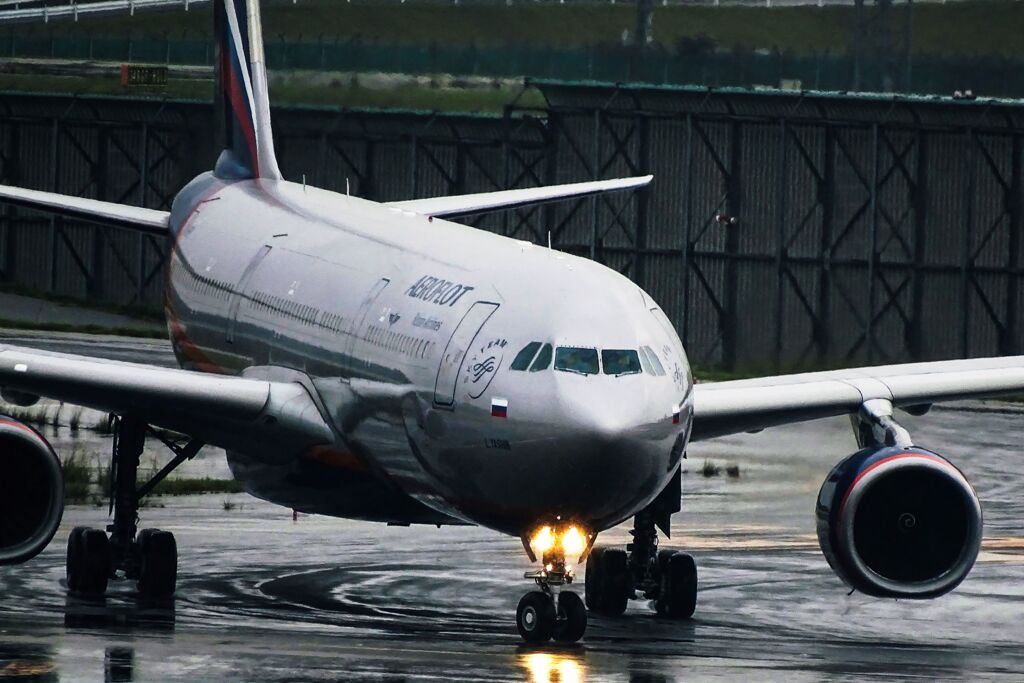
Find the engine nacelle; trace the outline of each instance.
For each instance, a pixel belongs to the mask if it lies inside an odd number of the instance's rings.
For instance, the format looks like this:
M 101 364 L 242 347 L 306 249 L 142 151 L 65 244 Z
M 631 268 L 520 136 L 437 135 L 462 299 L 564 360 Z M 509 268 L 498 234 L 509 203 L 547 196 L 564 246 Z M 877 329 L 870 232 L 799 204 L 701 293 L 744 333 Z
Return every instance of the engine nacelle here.
M 919 448 L 873 447 L 861 450 L 836 465 L 821 487 L 816 510 L 818 539 L 824 555 L 837 575 L 852 588 L 875 597 L 934 598 L 953 590 L 969 573 L 978 555 L 982 536 L 982 515 L 980 503 L 972 486 L 957 468 L 937 454 Z
M 0 415 L 0 565 L 22 563 L 34 557 L 47 546 L 60 524 L 64 505 L 64 482 L 61 464 L 49 443 L 33 429 Z

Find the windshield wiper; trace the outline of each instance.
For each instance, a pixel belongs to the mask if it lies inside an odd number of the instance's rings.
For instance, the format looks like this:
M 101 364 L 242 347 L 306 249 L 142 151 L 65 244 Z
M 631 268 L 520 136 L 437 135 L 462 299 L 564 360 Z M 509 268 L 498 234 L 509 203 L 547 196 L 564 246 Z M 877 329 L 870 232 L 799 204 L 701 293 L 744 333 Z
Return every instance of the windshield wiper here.
M 580 375 L 587 376 L 591 374 L 574 368 L 564 367 L 560 367 L 562 368 L 556 366 L 556 370 L 567 372 L 569 372 Z

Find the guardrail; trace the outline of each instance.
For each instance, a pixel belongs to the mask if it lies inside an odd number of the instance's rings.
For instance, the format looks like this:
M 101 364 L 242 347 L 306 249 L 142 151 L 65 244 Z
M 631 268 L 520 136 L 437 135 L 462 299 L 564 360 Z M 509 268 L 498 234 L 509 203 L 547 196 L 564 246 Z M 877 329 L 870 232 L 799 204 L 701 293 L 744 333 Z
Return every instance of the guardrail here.
M 79 17 L 126 12 L 132 15 L 138 10 L 181 7 L 187 11 L 192 5 L 204 4 L 210 0 L 103 0 L 96 2 L 71 3 L 58 5 L 49 5 L 23 0 L 2 0 L 0 4 L 0 23 L 41 21 L 45 23 L 53 19 L 71 18 L 77 21 Z M 14 9 L 1 9 L 12 5 Z
M 133 15 L 136 10 L 163 9 L 182 7 L 187 11 L 191 5 L 204 4 L 210 0 L 100 0 L 93 2 L 71 2 L 56 4 L 47 4 L 53 0 L 0 0 L 0 23 L 41 21 L 45 23 L 53 19 L 71 18 L 77 21 L 78 17 L 125 12 Z M 654 4 L 662 6 L 679 5 L 722 7 L 729 6 L 773 7 L 810 6 L 853 6 L 858 0 L 654 0 Z M 414 4 L 489 4 L 512 5 L 518 3 L 546 2 L 550 4 L 563 4 L 567 1 L 573 4 L 614 4 L 618 1 L 630 4 L 636 0 L 391 0 L 395 5 Z M 905 5 L 911 3 L 925 3 L 970 2 L 975 0 L 889 0 L 892 5 Z M 866 4 L 872 4 L 872 0 L 867 0 Z

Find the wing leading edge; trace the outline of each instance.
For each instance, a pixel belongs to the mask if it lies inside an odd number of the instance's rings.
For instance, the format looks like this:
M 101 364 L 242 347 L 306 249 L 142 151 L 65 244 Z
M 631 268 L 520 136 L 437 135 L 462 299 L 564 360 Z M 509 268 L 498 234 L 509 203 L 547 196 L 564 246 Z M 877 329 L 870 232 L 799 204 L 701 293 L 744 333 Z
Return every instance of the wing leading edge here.
M 0 387 L 38 396 L 43 396 L 104 411 L 137 416 L 150 424 L 186 433 L 207 443 L 229 449 L 266 448 L 268 444 L 282 444 L 282 452 L 292 452 L 299 446 L 332 443 L 333 434 L 306 388 L 298 383 L 215 375 L 0 345 Z
M 653 178 L 652 174 L 638 177 L 586 182 L 531 188 L 403 201 L 387 203 L 388 206 L 432 217 L 457 217 L 499 210 L 503 210 L 611 192 L 625 191 L 645 187 Z
M 11 203 L 28 208 L 46 211 L 99 223 L 129 228 L 161 236 L 168 234 L 169 212 L 92 199 L 76 197 L 49 192 L 0 185 L 0 201 Z
M 994 397 L 1024 392 L 1024 356 L 1016 356 L 882 366 L 845 370 L 808 373 L 703 384 L 694 387 L 694 414 L 693 441 L 779 425 L 857 412 L 867 400 L 884 399 L 896 406 L 905 408 L 952 400 Z

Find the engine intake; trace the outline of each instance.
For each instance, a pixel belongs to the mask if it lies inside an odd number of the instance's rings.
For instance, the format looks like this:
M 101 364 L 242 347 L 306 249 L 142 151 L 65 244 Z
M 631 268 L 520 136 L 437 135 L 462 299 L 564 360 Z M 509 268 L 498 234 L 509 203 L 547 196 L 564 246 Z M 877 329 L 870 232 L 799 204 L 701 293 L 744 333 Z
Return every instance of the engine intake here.
M 861 450 L 839 463 L 827 477 L 820 491 L 816 510 L 819 545 L 835 573 L 852 588 L 875 597 L 933 598 L 953 590 L 968 575 L 979 553 L 982 535 L 982 512 L 976 492 L 961 472 L 944 458 L 922 448 L 872 447 Z
M 64 505 L 64 484 L 62 468 L 59 460 L 48 442 L 34 430 L 16 421 L 0 416 L 0 565 L 22 563 L 34 557 L 47 546 L 60 524 Z

